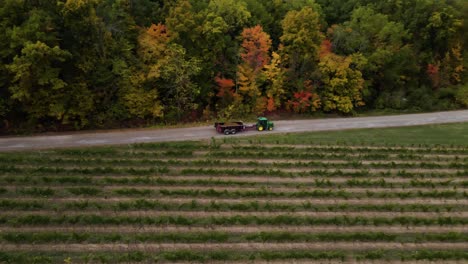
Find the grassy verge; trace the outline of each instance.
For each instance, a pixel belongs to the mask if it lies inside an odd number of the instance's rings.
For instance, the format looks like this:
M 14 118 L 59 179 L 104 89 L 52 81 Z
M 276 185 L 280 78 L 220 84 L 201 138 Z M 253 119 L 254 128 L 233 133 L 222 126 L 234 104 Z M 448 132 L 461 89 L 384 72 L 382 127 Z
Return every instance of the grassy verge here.
M 388 128 L 357 129 L 336 131 L 297 133 L 275 134 L 256 136 L 244 138 L 237 138 L 232 137 L 223 139 L 223 142 L 230 143 L 250 143 L 287 144 L 357 144 L 380 145 L 398 145 L 413 146 L 426 145 L 430 146 L 441 145 L 449 145 L 468 146 L 468 122 L 460 123 L 436 125 L 431 125 L 404 127 Z

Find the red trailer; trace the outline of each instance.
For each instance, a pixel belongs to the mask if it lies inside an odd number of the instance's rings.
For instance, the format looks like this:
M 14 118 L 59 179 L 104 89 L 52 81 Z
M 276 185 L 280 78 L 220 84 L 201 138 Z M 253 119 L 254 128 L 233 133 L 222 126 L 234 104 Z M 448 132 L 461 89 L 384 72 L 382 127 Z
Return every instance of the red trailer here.
M 217 122 L 213 125 L 219 133 L 223 133 L 226 135 L 232 134 L 236 134 L 238 132 L 249 130 L 255 130 L 262 131 L 269 130 L 269 131 L 273 130 L 274 126 L 273 122 L 269 121 L 268 120 L 267 118 L 263 117 L 259 117 L 256 124 L 250 125 L 245 125 L 242 121 L 228 122 Z
M 246 130 L 255 129 L 255 125 L 247 126 L 241 121 L 236 121 L 234 122 L 217 122 L 213 125 L 219 133 L 223 133 L 226 135 L 232 134 L 236 134 L 237 132 L 241 132 Z

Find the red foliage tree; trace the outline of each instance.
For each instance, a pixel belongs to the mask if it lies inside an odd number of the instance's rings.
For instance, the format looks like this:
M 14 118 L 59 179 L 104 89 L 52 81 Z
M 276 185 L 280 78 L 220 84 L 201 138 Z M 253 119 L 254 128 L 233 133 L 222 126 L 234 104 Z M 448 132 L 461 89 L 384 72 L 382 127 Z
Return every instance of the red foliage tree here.
M 437 64 L 428 64 L 427 69 L 426 71 L 428 75 L 432 82 L 433 87 L 435 88 L 439 87 L 440 82 L 440 78 L 439 63 Z
M 304 90 L 302 91 L 295 92 L 292 99 L 287 102 L 286 106 L 288 110 L 297 113 L 303 113 L 318 110 L 321 106 L 321 101 L 319 95 L 314 92 L 314 88 L 310 80 L 306 80 L 304 83 Z
M 219 89 L 217 96 L 221 98 L 230 97 L 232 97 L 234 93 L 233 89 L 232 89 L 235 85 L 233 80 L 232 79 L 228 79 L 217 76 L 215 78 L 215 82 L 216 82 Z

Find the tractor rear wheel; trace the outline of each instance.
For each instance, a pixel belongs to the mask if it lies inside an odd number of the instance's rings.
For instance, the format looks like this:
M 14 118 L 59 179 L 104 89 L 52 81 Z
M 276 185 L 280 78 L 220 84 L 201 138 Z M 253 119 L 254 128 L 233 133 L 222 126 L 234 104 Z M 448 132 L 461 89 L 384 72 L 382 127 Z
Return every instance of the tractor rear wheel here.
M 264 130 L 263 126 L 259 126 L 258 129 L 258 131 L 263 131 Z

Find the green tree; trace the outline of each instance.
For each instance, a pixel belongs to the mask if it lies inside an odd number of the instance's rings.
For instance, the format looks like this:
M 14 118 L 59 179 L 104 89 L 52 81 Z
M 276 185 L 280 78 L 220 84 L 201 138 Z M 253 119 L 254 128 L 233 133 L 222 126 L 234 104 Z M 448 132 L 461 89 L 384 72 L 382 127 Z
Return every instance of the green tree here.
M 26 44 L 22 50 L 20 56 L 15 56 L 13 63 L 7 66 L 8 70 L 14 75 L 13 84 L 10 88 L 12 99 L 19 101 L 25 109 L 29 115 L 30 119 L 34 120 L 46 117 L 52 117 L 63 122 L 68 107 L 66 99 L 67 89 L 67 84 L 61 77 L 61 69 L 60 64 L 62 64 L 71 57 L 70 53 L 59 48 L 58 46 L 50 47 L 43 43 L 39 42 Z
M 169 107 L 168 111 L 170 115 L 175 115 L 178 120 L 182 120 L 182 117 L 199 108 L 197 101 L 199 99 L 200 91 L 198 85 L 191 79 L 200 72 L 200 61 L 194 58 L 188 59 L 186 56 L 184 48 L 176 44 L 171 44 L 165 51 L 165 56 L 159 63 L 165 67 L 161 67 L 161 78 L 164 82 L 161 84 L 165 99 L 164 100 Z
M 0 117 L 15 119 L 15 121 L 25 121 L 17 117 L 25 110 L 20 102 L 11 98 L 10 87 L 14 85 L 13 74 L 7 67 L 12 64 L 15 57 L 22 57 L 21 53 L 25 46 L 38 41 L 52 47 L 59 45 L 59 41 L 56 23 L 57 16 L 56 15 L 57 8 L 51 3 L 42 1 L 38 2 L 24 3 L 24 1 L 6 0 L 0 4 L 0 98 Z M 12 116 L 7 117 L 10 112 Z M 32 116 L 29 120 L 33 120 Z
M 73 58 L 67 70 L 67 79 L 69 83 L 81 83 L 80 87 L 85 87 L 90 90 L 95 107 L 94 112 L 90 117 L 93 124 L 102 126 L 128 117 L 120 97 L 131 75 L 130 70 L 130 63 L 135 59 L 132 51 L 135 47 L 136 37 L 135 25 L 133 20 L 129 15 L 128 5 L 123 1 L 116 1 L 68 0 L 61 6 L 61 14 L 63 18 L 63 36 L 62 46 L 72 54 Z
M 404 45 L 409 36 L 402 23 L 389 21 L 388 16 L 377 13 L 370 7 L 359 7 L 353 11 L 350 21 L 345 23 L 341 26 L 333 27 L 329 32 L 332 38 L 334 50 L 337 54 L 346 56 L 354 54 L 363 54 L 368 63 L 363 69 L 363 73 L 364 77 L 367 81 L 370 91 L 367 101 L 371 104 L 374 102 L 380 102 L 381 107 L 393 107 L 394 103 L 382 99 L 381 95 L 392 94 L 402 94 L 397 101 L 404 101 L 405 88 L 417 86 L 412 79 L 418 73 L 418 68 L 415 64 L 414 53 L 410 45 Z M 388 97 L 392 99 L 393 95 Z
M 251 14 L 247 8 L 247 4 L 241 0 L 210 0 L 208 7 L 208 12 L 212 12 L 218 16 L 222 17 L 229 27 L 229 31 L 232 37 L 236 37 L 240 32 L 244 26 L 248 24 L 249 19 L 251 18 Z

